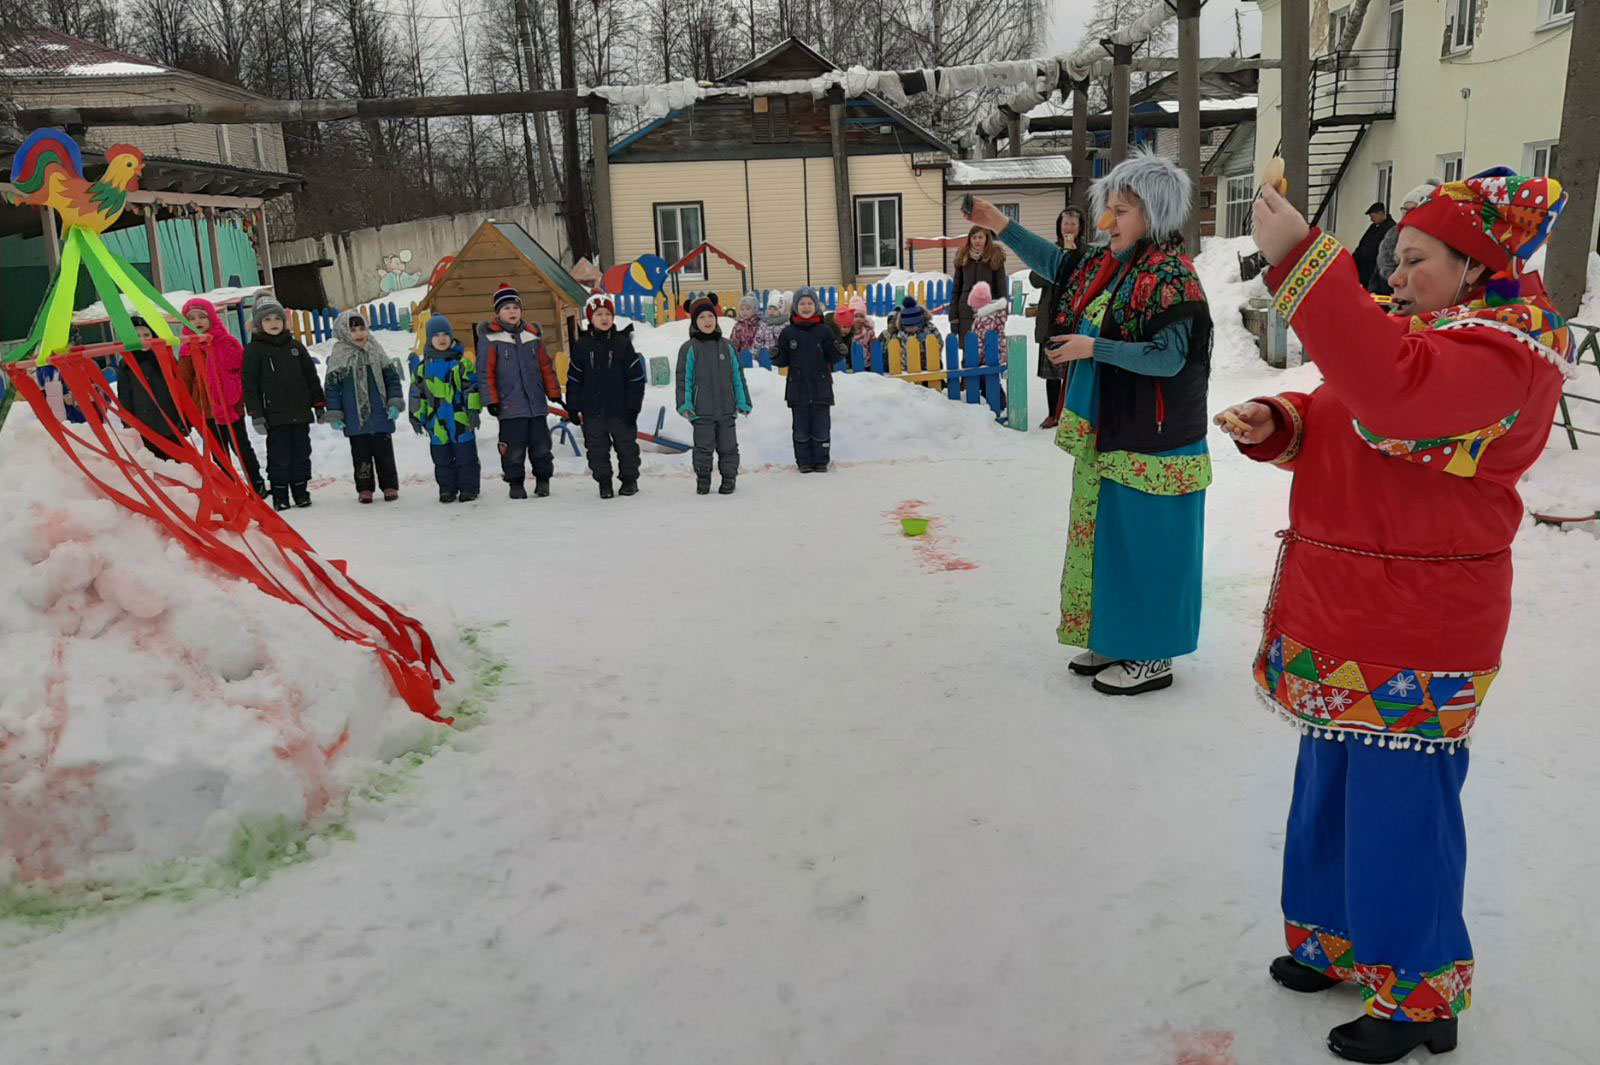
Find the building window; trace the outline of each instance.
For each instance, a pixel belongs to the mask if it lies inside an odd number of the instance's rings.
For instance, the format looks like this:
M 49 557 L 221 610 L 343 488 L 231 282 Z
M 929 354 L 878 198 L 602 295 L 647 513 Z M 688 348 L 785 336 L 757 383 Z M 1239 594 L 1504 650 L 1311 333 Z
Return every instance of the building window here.
M 232 159 L 228 128 L 226 125 L 217 125 L 216 130 L 218 158 L 221 163 L 231 163 Z
M 703 208 L 700 203 L 676 203 L 654 205 L 656 245 L 657 252 L 671 267 L 704 241 Z M 678 273 L 684 280 L 705 280 L 707 276 L 706 256 L 702 254 Z
M 1388 22 L 1388 49 L 1397 56 L 1401 49 L 1402 45 L 1404 14 L 1403 0 L 1390 0 Z
M 1345 9 L 1332 13 L 1329 23 L 1329 36 L 1326 48 L 1327 53 L 1331 55 L 1339 51 L 1339 45 L 1349 21 L 1349 10 Z
M 1576 0 L 1543 0 L 1546 11 L 1545 23 L 1550 24 L 1569 19 L 1575 14 Z
M 1248 235 L 1251 230 L 1251 212 L 1254 199 L 1254 178 L 1250 173 L 1235 175 L 1226 177 L 1225 232 L 1227 237 L 1240 237 Z
M 1537 177 L 1551 177 L 1558 164 L 1558 144 L 1554 141 L 1544 141 L 1525 144 L 1525 151 L 1523 173 Z
M 752 139 L 754 143 L 785 143 L 792 140 L 788 98 L 779 96 L 769 97 L 758 97 L 752 100 Z
M 995 206 L 1012 221 L 1020 224 L 1021 220 L 1020 203 L 996 203 Z
M 1447 52 L 1454 53 L 1471 49 L 1475 41 L 1475 31 L 1477 0 L 1447 0 L 1447 9 L 1451 14 L 1447 38 Z
M 256 166 L 260 169 L 269 169 L 268 164 L 263 127 L 258 124 L 251 127 Z
M 1322 171 L 1321 180 L 1327 188 L 1325 195 L 1325 206 L 1319 226 L 1325 231 L 1331 233 L 1337 231 L 1338 221 L 1338 207 L 1340 190 L 1337 181 L 1337 170 Z
M 886 272 L 900 267 L 901 226 L 900 221 L 900 195 L 891 196 L 859 197 L 855 199 L 858 270 L 862 272 Z
M 1393 180 L 1393 162 L 1385 162 L 1377 164 L 1376 201 L 1383 204 L 1387 210 L 1391 207 Z
M 1459 153 L 1451 153 L 1438 156 L 1438 168 L 1442 181 L 1447 183 L 1461 180 L 1463 171 L 1463 156 Z

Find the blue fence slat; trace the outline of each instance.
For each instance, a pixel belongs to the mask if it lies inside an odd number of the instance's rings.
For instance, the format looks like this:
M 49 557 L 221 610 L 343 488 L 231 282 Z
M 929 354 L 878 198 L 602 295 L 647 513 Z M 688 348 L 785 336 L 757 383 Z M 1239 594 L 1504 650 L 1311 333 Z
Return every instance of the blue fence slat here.
M 850 353 L 850 367 L 853 372 L 864 372 L 867 367 L 868 354 L 864 346 L 858 343 L 852 343 Z
M 961 377 L 960 373 L 961 367 L 960 342 L 957 336 L 950 334 L 945 337 L 945 361 L 948 397 L 954 401 L 960 399 Z

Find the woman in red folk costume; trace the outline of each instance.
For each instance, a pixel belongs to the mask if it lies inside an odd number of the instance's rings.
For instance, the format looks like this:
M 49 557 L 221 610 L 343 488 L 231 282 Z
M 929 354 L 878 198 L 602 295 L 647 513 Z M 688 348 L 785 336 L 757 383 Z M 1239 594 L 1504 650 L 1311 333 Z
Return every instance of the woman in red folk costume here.
M 1467 772 L 1469 732 L 1497 671 L 1510 613 L 1511 543 L 1524 511 L 1515 486 L 1544 448 L 1564 377 L 1574 367 L 1573 339 L 1535 276 L 1521 276 L 1526 260 L 1544 243 L 1566 200 L 1557 181 L 1496 169 L 1442 187 L 1400 223 L 1393 315 L 1383 313 L 1362 289 L 1351 255 L 1268 187 L 1255 205 L 1255 238 L 1273 267 L 1267 276 L 1279 312 L 1290 322 L 1326 381 L 1316 392 L 1265 397 L 1234 407 L 1217 418 L 1248 457 L 1293 471 L 1290 515 L 1254 672 L 1263 695 L 1302 729 L 1285 849 L 1282 898 L 1289 954 L 1272 962 L 1271 976 L 1290 990 L 1314 993 L 1350 980 L 1361 987 L 1367 1015 L 1330 1031 L 1329 1049 L 1352 1062 L 1395 1062 L 1424 1044 L 1435 1053 L 1455 1048 L 1459 1014 L 1470 1004 L 1474 958 L 1462 913 L 1466 844 L 1460 794 Z

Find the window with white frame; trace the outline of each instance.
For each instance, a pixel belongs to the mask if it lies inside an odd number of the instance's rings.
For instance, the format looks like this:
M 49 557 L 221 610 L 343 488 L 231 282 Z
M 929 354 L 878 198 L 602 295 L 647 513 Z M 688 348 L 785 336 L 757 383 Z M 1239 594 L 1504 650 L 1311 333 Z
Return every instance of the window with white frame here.
M 1012 221 L 1020 223 L 1021 219 L 1020 203 L 996 203 L 995 206 Z
M 1437 156 L 1438 164 L 1437 168 L 1443 182 L 1449 183 L 1462 180 L 1463 170 L 1463 158 L 1461 153 L 1449 153 Z
M 1392 162 L 1383 162 L 1376 165 L 1376 201 L 1382 203 L 1387 209 L 1392 207 L 1391 201 L 1393 192 L 1393 172 L 1394 168 Z
M 1326 232 L 1331 233 L 1337 231 L 1338 219 L 1338 207 L 1340 190 L 1337 182 L 1338 172 L 1334 170 L 1322 171 L 1321 182 L 1327 187 L 1326 198 L 1326 204 L 1319 226 Z
M 700 203 L 670 203 L 654 205 L 656 244 L 657 253 L 672 266 L 704 241 L 703 208 Z M 687 280 L 706 280 L 706 256 L 702 254 L 694 262 L 681 269 L 679 276 Z
M 1336 52 L 1349 21 L 1349 8 L 1331 13 L 1329 24 L 1329 35 L 1326 47 L 1327 53 L 1331 55 Z
M 217 125 L 216 130 L 217 144 L 219 161 L 223 163 L 231 163 L 232 159 L 228 128 L 226 125 Z
M 1237 175 L 1231 175 L 1226 178 L 1225 193 L 1225 216 L 1226 236 L 1231 237 L 1247 236 L 1251 231 L 1251 212 L 1255 194 L 1254 189 L 1254 177 L 1249 173 Z
M 1531 176 L 1548 177 L 1552 175 L 1558 163 L 1559 144 L 1555 141 L 1542 141 L 1525 144 L 1523 173 Z
M 1388 37 L 1387 46 L 1390 51 L 1398 54 L 1402 46 L 1404 18 L 1404 11 L 1403 0 L 1390 0 L 1388 18 Z
M 252 125 L 251 129 L 256 166 L 261 169 L 269 169 L 268 165 L 264 135 L 262 125 Z
M 864 273 L 889 271 L 900 267 L 901 242 L 900 195 L 856 197 L 855 203 L 857 251 L 857 268 Z
M 1448 42 L 1450 52 L 1459 52 L 1473 48 L 1475 39 L 1477 0 L 1447 0 L 1447 10 L 1450 14 L 1450 22 Z
M 1545 9 L 1545 23 L 1549 24 L 1568 19 L 1574 15 L 1576 7 L 1576 0 L 1542 0 L 1542 5 Z

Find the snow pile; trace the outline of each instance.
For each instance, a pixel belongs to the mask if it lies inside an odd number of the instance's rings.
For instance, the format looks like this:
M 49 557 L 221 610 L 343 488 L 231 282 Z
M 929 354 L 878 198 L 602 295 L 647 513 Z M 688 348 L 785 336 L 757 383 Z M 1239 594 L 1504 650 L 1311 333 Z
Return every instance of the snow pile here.
M 437 737 L 441 731 L 404 707 L 375 655 L 335 637 L 301 609 L 196 562 L 157 526 L 100 497 L 44 432 L 30 409 L 20 408 L 8 418 L 0 460 L 0 569 L 7 573 L 10 593 L 0 601 L 0 736 L 0 883 L 86 883 L 149 876 L 157 863 L 180 862 L 166 876 L 198 875 L 203 859 L 221 859 L 240 836 L 269 825 L 297 829 L 322 815 L 372 766 Z
M 1212 238 L 1203 240 L 1201 254 L 1195 258 L 1196 270 L 1208 300 L 1214 329 L 1213 350 L 1218 366 L 1233 365 L 1238 362 L 1261 364 L 1261 359 L 1255 336 L 1245 328 L 1241 310 L 1248 305 L 1250 298 L 1269 296 L 1264 279 L 1260 275 L 1249 281 L 1240 281 L 1239 259 L 1257 252 L 1256 246 L 1252 237 Z
M 261 285 L 227 286 L 213 289 L 198 295 L 220 308 L 226 305 L 233 305 L 261 293 L 273 291 L 271 286 Z M 74 312 L 72 320 L 75 325 L 98 323 L 108 320 L 104 301 L 96 301 Z M 165 298 L 176 308 L 180 308 L 197 294 L 193 291 L 179 289 L 164 293 Z M 140 314 L 139 310 L 125 292 L 121 297 L 124 308 L 131 314 Z

